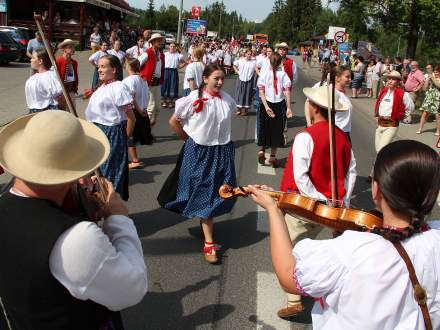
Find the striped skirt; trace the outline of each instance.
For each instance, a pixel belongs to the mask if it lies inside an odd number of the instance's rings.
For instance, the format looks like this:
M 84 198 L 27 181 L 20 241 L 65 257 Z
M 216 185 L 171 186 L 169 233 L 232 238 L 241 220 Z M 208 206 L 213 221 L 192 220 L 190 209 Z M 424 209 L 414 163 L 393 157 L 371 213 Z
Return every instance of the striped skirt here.
M 253 95 L 254 95 L 254 78 L 253 78 L 248 81 L 242 81 L 238 78 L 237 78 L 235 94 L 235 98 L 237 106 L 238 107 L 251 107 Z
M 111 181 L 114 187 L 115 191 L 119 193 L 124 200 L 128 200 L 129 196 L 128 189 L 128 156 L 126 132 L 126 121 L 114 126 L 108 126 L 96 123 L 94 124 L 102 130 L 107 137 L 110 143 L 110 154 L 105 163 L 101 165 L 100 169 L 104 177 L 110 181 Z
M 177 165 L 174 171 L 177 187 L 175 195 L 167 202 L 163 204 L 165 208 L 181 214 L 187 218 L 199 217 L 204 219 L 218 216 L 229 213 L 232 209 L 235 203 L 235 199 L 231 200 L 225 200 L 220 197 L 218 192 L 220 187 L 224 184 L 228 184 L 232 186 L 236 186 L 235 160 L 235 149 L 232 141 L 225 145 L 209 146 L 198 145 L 190 137 L 185 143 L 183 147 L 182 156 Z M 161 194 L 166 190 L 173 190 L 173 188 L 163 186 Z
M 169 98 L 178 98 L 178 88 L 179 82 L 178 69 L 169 68 L 165 68 L 165 74 L 164 81 L 161 88 L 161 93 L 162 97 Z

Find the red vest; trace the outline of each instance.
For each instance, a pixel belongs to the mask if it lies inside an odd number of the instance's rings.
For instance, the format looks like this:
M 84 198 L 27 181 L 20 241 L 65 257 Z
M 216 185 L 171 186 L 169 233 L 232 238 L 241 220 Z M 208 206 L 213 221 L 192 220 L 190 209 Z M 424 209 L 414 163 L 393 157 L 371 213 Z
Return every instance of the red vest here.
M 60 56 L 56 58 L 56 62 L 57 68 L 63 81 L 65 80 L 67 67 L 68 62 L 64 56 Z M 75 92 L 78 92 L 78 88 L 79 80 L 77 69 L 78 68 L 78 64 L 76 60 L 72 59 L 71 60 L 72 66 L 74 71 L 75 79 L 74 86 L 76 87 L 74 88 Z
M 313 141 L 313 149 L 308 174 L 311 181 L 315 188 L 329 199 L 331 198 L 331 181 L 330 158 L 329 128 L 327 120 L 315 124 L 307 128 L 303 131 L 309 134 Z M 344 181 L 349 169 L 351 158 L 351 144 L 346 134 L 338 128 L 336 128 L 336 157 L 338 194 L 337 199 L 342 199 L 345 195 Z M 280 186 L 280 190 L 285 192 L 299 190 L 294 180 L 294 168 L 292 151 L 291 149 L 284 169 Z
M 284 70 L 284 71 L 288 76 L 291 81 L 293 86 L 293 68 L 293 60 L 286 58 L 283 64 Z
M 403 100 L 404 93 L 405 93 L 403 89 L 399 88 L 394 89 L 393 98 L 393 104 L 391 118 L 394 120 L 399 121 L 403 119 L 405 114 L 405 106 Z M 379 116 L 378 112 L 380 104 L 382 100 L 388 91 L 388 87 L 384 87 L 381 91 L 377 99 L 374 112 L 375 116 Z
M 149 47 L 146 52 L 148 56 L 147 60 L 146 61 L 142 67 L 140 71 L 140 76 L 147 82 L 148 86 L 152 86 L 152 85 L 156 63 L 156 55 L 154 50 L 153 47 Z M 163 53 L 160 49 L 161 71 L 160 85 L 161 84 L 162 84 L 164 80 L 164 76 L 165 58 Z

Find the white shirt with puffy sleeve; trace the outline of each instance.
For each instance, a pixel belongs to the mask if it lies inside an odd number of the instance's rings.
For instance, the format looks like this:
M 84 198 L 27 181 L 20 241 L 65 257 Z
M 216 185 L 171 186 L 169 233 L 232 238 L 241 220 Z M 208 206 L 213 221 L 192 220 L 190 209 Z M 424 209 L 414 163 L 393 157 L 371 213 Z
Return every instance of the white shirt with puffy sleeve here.
M 194 90 L 186 97 L 181 98 L 176 101 L 175 110 L 175 115 L 180 121 L 184 130 L 197 144 L 206 146 L 225 145 L 231 141 L 231 124 L 232 114 L 236 108 L 236 104 L 233 98 L 225 92 L 221 91 L 219 97 L 213 97 L 205 91 L 203 94 L 204 101 L 203 111 L 196 113 L 193 104 L 198 98 L 198 90 Z
M 52 105 L 57 105 L 58 103 L 55 99 L 62 95 L 62 88 L 60 83 L 56 75 L 53 71 L 49 70 L 41 73 L 36 73 L 29 78 L 26 82 L 25 87 L 25 91 L 26 101 L 28 109 L 44 109 Z
M 286 73 L 280 69 L 276 71 L 277 83 L 277 90 L 275 90 L 274 83 L 274 77 L 272 69 L 266 69 L 268 70 L 262 71 L 258 79 L 257 85 L 259 89 L 264 91 L 267 101 L 274 103 L 278 103 L 284 100 L 284 91 L 290 91 L 291 85 L 291 81 Z
M 251 59 L 252 60 L 246 60 L 245 58 L 241 58 L 235 61 L 234 62 L 234 66 L 238 68 L 239 74 L 239 80 L 245 82 L 246 82 L 252 79 L 255 73 L 256 63 L 256 61 Z
M 324 330 L 344 329 L 371 330 L 379 329 L 388 330 L 416 330 L 425 329 L 422 313 L 414 298 L 413 288 L 405 262 L 390 242 L 376 234 L 347 230 L 339 238 L 324 240 L 303 239 L 296 244 L 293 251 L 296 261 L 295 277 L 299 288 L 303 293 L 322 300 L 323 306 L 319 302 L 315 303 L 312 312 L 313 328 Z M 418 280 L 427 293 L 427 303 L 434 330 L 440 328 L 440 221 L 429 222 L 431 229 L 405 240 L 402 244 L 413 263 Z

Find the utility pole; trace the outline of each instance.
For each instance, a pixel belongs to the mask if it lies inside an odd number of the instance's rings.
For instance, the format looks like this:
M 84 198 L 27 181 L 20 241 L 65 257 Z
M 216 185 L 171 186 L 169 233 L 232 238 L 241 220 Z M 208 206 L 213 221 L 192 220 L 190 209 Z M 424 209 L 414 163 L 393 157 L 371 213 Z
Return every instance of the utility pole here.
M 178 22 L 177 40 L 177 43 L 180 47 L 181 39 L 181 30 L 182 32 L 181 23 L 182 19 L 183 5 L 183 0 L 181 0 L 180 5 L 179 15 Z
M 220 38 L 221 30 L 222 21 L 223 7 L 223 1 L 222 1 L 220 9 L 219 27 L 218 30 L 218 38 Z

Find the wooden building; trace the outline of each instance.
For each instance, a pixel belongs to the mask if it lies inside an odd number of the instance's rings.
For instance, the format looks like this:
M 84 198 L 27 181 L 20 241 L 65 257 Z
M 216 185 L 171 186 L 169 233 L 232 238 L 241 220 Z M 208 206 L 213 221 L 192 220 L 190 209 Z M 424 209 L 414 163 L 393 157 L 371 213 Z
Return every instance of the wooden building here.
M 127 15 L 139 17 L 125 0 L 24 0 L 7 0 L 7 25 L 27 27 L 32 30 L 37 30 L 33 17 L 34 12 L 41 14 L 44 18 L 44 27 L 49 39 L 58 41 L 67 38 L 78 40 L 81 46 L 85 44 L 86 34 L 94 23 L 108 19 L 110 21 L 120 21 Z

